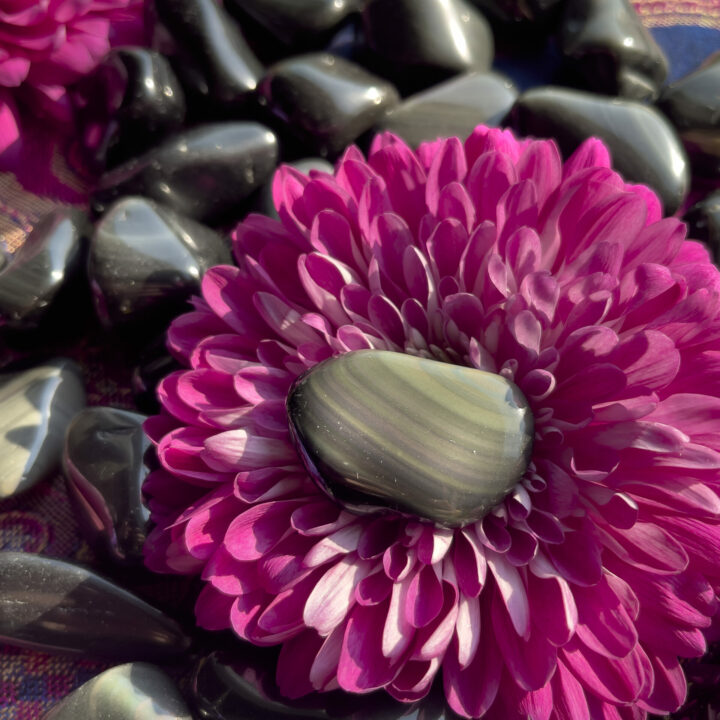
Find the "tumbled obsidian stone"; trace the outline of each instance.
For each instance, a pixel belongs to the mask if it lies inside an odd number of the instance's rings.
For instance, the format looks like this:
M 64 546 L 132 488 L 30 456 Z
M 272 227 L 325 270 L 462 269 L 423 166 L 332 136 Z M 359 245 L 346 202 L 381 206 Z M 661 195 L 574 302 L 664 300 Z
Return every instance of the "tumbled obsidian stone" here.
M 531 456 L 534 429 L 532 413 L 520 389 L 500 375 L 394 352 L 368 350 L 348 353 L 320 363 L 296 381 L 287 396 L 287 410 L 293 439 L 306 468 L 321 489 L 352 511 L 368 512 L 389 508 L 451 526 L 461 525 L 481 518 L 508 494 L 522 478 Z
M 0 491 L 0 498 L 8 497 L 31 487 L 59 468 L 65 432 L 69 421 L 85 404 L 85 393 L 79 368 L 71 360 L 60 358 L 24 371 L 0 374 Z
M 391 78 L 403 89 L 418 90 L 463 72 L 488 70 L 492 62 L 494 50 L 493 38 L 489 25 L 482 15 L 463 0 L 369 0 L 362 13 L 366 42 L 375 60 L 373 65 L 378 72 Z
M 653 108 L 638 102 L 593 95 L 584 92 L 555 87 L 542 87 L 529 90 L 520 96 L 512 112 L 513 127 L 523 136 L 550 137 L 556 139 L 566 158 L 586 139 L 594 135 L 603 140 L 611 152 L 613 165 L 627 181 L 647 184 L 656 191 L 663 202 L 666 214 L 672 214 L 681 206 L 689 188 L 689 170 L 686 154 L 673 128 L 663 116 Z
M 321 156 L 336 156 L 360 135 L 374 125 L 400 98 L 391 84 L 372 74 L 353 62 L 324 53 L 312 53 L 290 58 L 276 64 L 269 69 L 260 86 L 260 94 L 269 111 L 304 145 Z
M 0 273 L 0 326 L 18 330 L 36 329 L 56 303 L 69 304 L 64 302 L 76 294 L 73 285 L 81 280 L 87 222 L 85 216 L 77 210 L 62 208 L 50 212 L 40 220 Z
M 189 648 L 189 641 L 175 622 L 136 596 L 85 568 L 62 560 L 28 553 L 0 551 L 0 642 L 15 646 L 48 652 L 113 659 L 118 661 L 135 660 L 173 660 Z
M 41 720 L 192 720 L 191 714 L 172 680 L 159 668 L 143 662 L 136 662 L 113 667 L 99 674 L 72 692 L 42 716 Z
M 245 15 L 255 21 L 286 46 L 303 47 L 332 31 L 351 13 L 359 9 L 363 0 L 229 0 L 229 6 L 242 12 L 241 21 Z
M 696 172 L 713 177 L 720 172 L 720 50 L 708 58 L 700 68 L 665 88 L 659 100 L 658 104 L 677 129 Z
M 93 166 L 102 170 L 148 150 L 168 135 L 182 127 L 186 111 L 184 93 L 168 61 L 159 53 L 142 48 L 126 47 L 113 49 L 90 75 L 82 79 L 72 91 L 73 102 L 78 114 L 86 156 Z
M 157 148 L 116 168 L 102 176 L 92 200 L 93 209 L 98 213 L 103 213 L 113 201 L 124 195 L 141 195 L 155 200 L 186 216 L 212 223 L 234 218 L 239 212 L 238 204 L 269 179 L 277 163 L 278 153 L 277 138 L 267 127 L 253 122 L 226 122 L 201 125 L 171 138 Z
M 702 241 L 709 249 L 716 265 L 720 264 L 720 189 L 710 194 L 691 208 L 682 219 L 689 224 L 688 234 L 690 238 Z
M 480 124 L 499 126 L 509 112 L 518 96 L 517 89 L 510 79 L 496 73 L 466 73 L 408 98 L 382 118 L 375 129 L 379 131 L 386 130 L 397 134 L 412 146 L 441 137 L 466 137 Z
M 231 263 L 231 257 L 225 240 L 212 230 L 142 197 L 127 197 L 113 204 L 97 224 L 90 245 L 88 269 L 96 311 L 103 325 L 108 328 L 132 322 L 141 323 L 147 332 L 150 324 L 157 327 L 186 308 L 186 301 L 194 293 L 199 293 L 202 276 L 213 265 Z
M 565 0 L 561 37 L 563 51 L 573 72 L 579 74 L 585 87 L 606 95 L 620 95 L 640 100 L 654 99 L 668 72 L 668 63 L 662 51 L 642 23 L 628 0 Z
M 142 486 L 149 470 L 144 460 L 150 442 L 141 428 L 146 416 L 110 407 L 89 407 L 78 413 L 71 422 L 66 433 L 62 462 L 70 497 L 76 509 L 81 529 L 86 539 L 94 549 L 115 562 L 124 564 L 141 563 L 143 556 L 142 548 L 146 537 L 149 514 L 142 501 Z
M 155 19 L 172 38 L 177 59 L 174 66 L 194 104 L 201 100 L 211 105 L 213 110 L 225 113 L 246 109 L 254 99 L 254 93 L 264 68 L 250 48 L 239 27 L 216 0 L 154 0 Z

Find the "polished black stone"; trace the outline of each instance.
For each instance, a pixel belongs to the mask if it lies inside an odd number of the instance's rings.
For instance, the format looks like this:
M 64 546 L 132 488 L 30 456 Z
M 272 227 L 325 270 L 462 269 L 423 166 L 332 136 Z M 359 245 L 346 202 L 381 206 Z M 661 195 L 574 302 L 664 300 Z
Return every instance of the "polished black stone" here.
M 572 71 L 581 76 L 584 87 L 608 95 L 625 95 L 639 100 L 654 99 L 668 72 L 668 62 L 660 48 L 640 20 L 629 0 L 565 0 L 561 38 L 562 48 Z M 639 76 L 646 79 L 645 85 L 633 76 Z
M 461 75 L 408 98 L 382 118 L 376 127 L 377 131 L 388 130 L 400 136 L 412 146 L 417 147 L 420 143 L 442 137 L 467 137 L 478 124 L 494 126 L 500 125 L 509 112 L 518 96 L 517 89 L 510 79 L 496 73 L 469 73 Z
M 187 216 L 209 222 L 219 222 L 237 217 L 240 211 L 238 205 L 269 179 L 277 163 L 278 149 L 276 136 L 266 127 L 253 122 L 229 122 L 201 125 L 173 137 L 157 148 L 116 168 L 103 176 L 92 199 L 93 210 L 103 213 L 113 201 L 124 195 L 142 195 L 156 200 Z
M 360 513 L 392 510 L 429 519 L 446 526 L 460 526 L 477 520 L 492 510 L 521 480 L 531 456 L 534 431 L 533 418 L 525 397 L 515 385 L 498 374 L 389 351 L 364 350 L 341 355 L 320 363 L 298 378 L 287 394 L 287 411 L 292 438 L 305 467 L 320 488 L 345 508 Z
M 720 51 L 710 56 L 700 68 L 665 88 L 657 104 L 669 118 L 678 131 L 688 153 L 695 171 L 708 176 L 716 176 L 720 171 Z
M 231 257 L 225 240 L 212 230 L 142 197 L 127 197 L 113 204 L 96 225 L 89 250 L 88 271 L 97 313 L 105 328 L 133 322 L 145 328 L 163 323 L 186 308 L 186 301 L 194 293 L 198 293 L 203 275 L 213 265 L 231 263 Z
M 564 155 L 568 157 L 587 137 L 596 136 L 603 140 L 610 150 L 614 166 L 627 181 L 647 184 L 657 192 L 663 202 L 666 214 L 673 214 L 681 205 L 689 188 L 689 170 L 686 154 L 674 130 L 667 120 L 655 109 L 635 101 L 615 99 L 557 87 L 543 87 L 530 90 L 521 95 L 512 112 L 513 127 L 523 136 L 550 137 L 556 139 Z
M 85 568 L 59 559 L 18 552 L 0 552 L 0 642 L 15 646 L 53 653 L 71 654 L 83 657 L 109 658 L 117 661 L 140 660 L 174 660 L 188 649 L 189 641 L 175 622 L 136 596 Z
M 154 5 L 157 20 L 173 39 L 178 60 L 175 66 L 193 101 L 203 98 L 216 109 L 227 112 L 245 109 L 252 100 L 259 80 L 263 73 L 263 67 L 248 45 L 239 27 L 221 5 L 213 0 L 155 0 Z
M 113 667 L 92 678 L 67 696 L 42 716 L 41 720 L 192 720 L 191 714 L 175 685 L 168 675 L 159 668 L 142 662 L 136 662 Z
M 458 716 L 445 705 L 441 687 L 436 685 L 425 699 L 413 703 L 403 703 L 395 700 L 384 691 L 358 695 L 340 691 L 315 693 L 293 701 L 283 696 L 274 681 L 275 669 L 274 657 L 263 648 L 254 648 L 242 643 L 234 652 L 215 652 L 198 660 L 194 668 L 190 691 L 193 706 L 201 720 L 283 720 L 287 718 L 337 720 L 460 720 Z
M 487 21 L 476 9 L 462 0 L 369 0 L 362 13 L 366 42 L 375 59 L 375 69 L 393 80 L 404 89 L 419 90 L 462 72 L 488 70 L 492 62 L 494 51 L 493 36 Z
M 72 91 L 73 102 L 77 110 L 86 156 L 95 168 L 102 170 L 148 150 L 168 135 L 182 127 L 186 110 L 184 92 L 167 59 L 156 52 L 142 48 L 126 47 L 113 49 L 90 75 L 79 82 Z
M 269 111 L 306 147 L 322 156 L 335 157 L 364 132 L 374 125 L 399 99 L 397 92 L 390 83 L 368 72 L 358 65 L 342 58 L 322 53 L 312 53 L 287 59 L 271 67 L 260 85 L 260 94 Z
M 720 191 L 718 189 L 693 206 L 686 214 L 683 219 L 688 225 L 688 234 L 689 238 L 700 240 L 708 247 L 716 265 L 720 265 Z
M 260 25 L 286 46 L 303 47 L 319 36 L 323 37 L 337 27 L 351 13 L 358 10 L 363 4 L 362 0 L 231 0 L 227 3 L 232 9 L 236 8 Z
M 37 223 L 24 242 L 0 273 L 0 327 L 22 330 L 37 328 L 56 302 L 65 305 L 76 289 L 73 285 L 81 281 L 87 230 L 87 221 L 84 215 L 76 210 L 62 208 L 50 212 Z
M 24 371 L 0 374 L 0 499 L 28 489 L 40 481 L 47 478 L 59 468 L 65 431 L 71 418 L 85 406 L 85 393 L 80 370 L 76 364 L 69 359 L 60 358 Z
M 286 163 L 303 173 L 308 175 L 314 170 L 330 174 L 333 174 L 334 170 L 333 165 L 322 158 L 304 158 L 299 160 L 288 163 Z M 270 217 L 278 218 L 279 216 L 275 207 L 272 194 L 272 181 L 263 186 L 259 193 L 255 207 L 256 210 Z
M 67 428 L 62 461 L 69 495 L 76 509 L 80 527 L 86 539 L 94 549 L 114 562 L 124 564 L 142 563 L 143 549 L 150 514 L 142 503 L 142 485 L 149 471 L 144 458 L 150 442 L 141 428 L 146 416 L 123 410 L 107 407 L 89 407 L 77 414 Z

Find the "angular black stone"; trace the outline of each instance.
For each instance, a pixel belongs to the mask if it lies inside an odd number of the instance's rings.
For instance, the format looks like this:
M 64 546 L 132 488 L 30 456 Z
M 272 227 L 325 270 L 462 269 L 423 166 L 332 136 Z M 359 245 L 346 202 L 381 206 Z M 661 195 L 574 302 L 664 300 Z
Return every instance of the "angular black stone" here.
M 174 660 L 189 648 L 189 642 L 177 623 L 136 596 L 85 568 L 62 560 L 28 553 L 2 552 L 0 558 L 0 643 L 47 652 L 112 659 L 118 661 L 141 660 Z
M 482 15 L 464 0 L 370 0 L 362 11 L 363 25 L 367 44 L 376 59 L 377 71 L 391 78 L 403 89 L 418 90 L 463 72 L 488 70 L 492 62 L 494 50 L 493 38 L 489 25 Z
M 198 293 L 203 274 L 213 265 L 231 263 L 231 257 L 224 239 L 212 230 L 142 197 L 127 197 L 113 204 L 96 225 L 89 252 L 88 269 L 96 311 L 103 325 L 108 328 L 132 322 L 142 324 L 144 329 L 163 323 L 186 308 L 186 300 L 194 293 Z
M 368 350 L 343 354 L 320 363 L 298 378 L 287 394 L 287 411 L 292 436 L 303 464 L 321 489 L 349 510 L 362 513 L 391 509 L 451 526 L 465 525 L 485 515 L 520 482 L 531 457 L 534 429 L 532 413 L 520 389 L 500 375 L 400 353 Z
M 310 175 L 311 171 L 315 170 L 333 175 L 334 170 L 333 165 L 322 158 L 304 158 L 299 160 L 287 163 L 302 173 Z M 272 181 L 263 186 L 259 193 L 256 206 L 257 211 L 273 218 L 279 218 L 272 196 Z
M 71 360 L 60 358 L 21 372 L 0 374 L 0 498 L 7 497 L 27 489 L 46 478 L 60 466 L 64 436 L 69 420 L 85 406 L 85 393 L 79 368 Z
M 361 7 L 363 0 L 230 0 L 229 5 L 251 18 L 286 46 L 305 47 L 316 38 L 325 36 L 343 22 L 348 15 Z
M 660 48 L 640 20 L 629 0 L 565 0 L 561 39 L 563 51 L 573 72 L 581 76 L 584 87 L 606 95 L 621 95 L 640 100 L 653 100 L 668 74 L 668 62 Z
M 686 214 L 683 219 L 689 225 L 688 238 L 700 240 L 708 247 L 716 265 L 720 265 L 720 190 L 717 190 L 693 206 Z
M 215 110 L 227 113 L 246 109 L 254 100 L 254 93 L 264 68 L 252 51 L 235 21 L 215 0 L 155 0 L 154 7 L 157 20 L 174 42 L 178 61 L 174 66 L 194 103 L 201 99 L 211 104 Z
M 720 173 L 720 51 L 710 56 L 700 68 L 665 88 L 657 104 L 669 118 L 678 131 L 689 156 L 695 172 L 713 177 Z
M 51 212 L 40 220 L 0 273 L 0 326 L 18 330 L 24 330 L 37 328 L 56 302 L 70 299 L 76 289 L 72 286 L 81 281 L 88 221 L 78 210 L 63 208 Z
M 93 209 L 100 214 L 116 199 L 124 195 L 142 195 L 156 200 L 187 216 L 209 222 L 219 222 L 236 217 L 240 211 L 237 205 L 269 179 L 277 163 L 278 149 L 276 136 L 267 128 L 254 122 L 230 122 L 201 125 L 173 137 L 157 148 L 120 166 L 104 175 L 92 200 Z
M 86 155 L 94 167 L 103 170 L 148 150 L 168 135 L 182 127 L 186 110 L 184 92 L 168 61 L 159 53 L 142 48 L 126 47 L 111 50 L 95 71 L 77 84 L 72 92 L 73 102 L 77 110 Z
M 113 667 L 92 678 L 67 696 L 42 716 L 42 720 L 193 720 L 190 712 L 170 677 L 158 667 L 142 662 L 136 662 Z
M 397 92 L 390 83 L 368 72 L 358 65 L 342 58 L 322 53 L 312 53 L 283 60 L 271 67 L 262 82 L 259 91 L 269 111 L 299 140 L 310 150 L 322 156 L 337 156 L 348 145 L 376 123 L 399 99 Z
M 141 428 L 146 416 L 123 410 L 107 407 L 89 407 L 75 415 L 67 430 L 63 454 L 63 469 L 67 482 L 68 492 L 74 504 L 81 529 L 86 539 L 95 550 L 117 563 L 126 564 L 141 563 L 143 558 L 142 548 L 146 537 L 149 514 L 142 501 L 142 485 L 149 471 L 144 459 L 150 442 Z
M 686 154 L 674 130 L 667 120 L 655 109 L 635 101 L 610 98 L 558 87 L 543 87 L 529 90 L 520 96 L 512 112 L 513 127 L 523 136 L 550 137 L 556 139 L 565 156 L 570 155 L 587 137 L 596 136 L 603 140 L 610 150 L 614 167 L 630 182 L 647 184 L 657 192 L 663 202 L 666 214 L 672 214 L 680 207 L 687 193 L 689 185 L 689 170 Z
M 420 143 L 442 137 L 467 137 L 478 124 L 494 126 L 500 125 L 511 109 L 518 96 L 517 89 L 510 79 L 496 73 L 469 73 L 461 75 L 408 98 L 397 107 L 388 112 L 374 129 L 378 131 L 388 130 L 400 136 L 413 147 L 417 147 Z

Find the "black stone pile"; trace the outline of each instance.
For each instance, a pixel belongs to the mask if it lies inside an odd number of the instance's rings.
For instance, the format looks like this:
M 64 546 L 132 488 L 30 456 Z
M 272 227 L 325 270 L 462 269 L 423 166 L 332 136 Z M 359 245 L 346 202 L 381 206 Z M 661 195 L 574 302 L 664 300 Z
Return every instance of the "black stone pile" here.
M 123 587 L 130 571 L 139 572 L 148 519 L 140 487 L 155 463 L 142 430 L 142 413 L 156 411 L 155 385 L 176 366 L 164 348 L 163 333 L 170 319 L 187 310 L 209 266 L 232 262 L 226 231 L 252 210 L 273 214 L 270 182 L 277 164 L 288 161 L 304 171 L 327 171 L 350 143 L 366 149 L 375 132 L 391 130 L 413 146 L 438 137 L 467 136 L 478 123 L 511 127 L 520 134 L 555 138 L 566 157 L 588 136 L 600 136 L 610 148 L 615 166 L 628 180 L 655 188 L 668 214 L 685 212 L 693 178 L 703 187 L 720 187 L 720 52 L 685 78 L 667 86 L 668 61 L 626 0 L 224 0 L 156 0 L 147 4 L 154 49 L 130 47 L 112 50 L 94 73 L 73 89 L 86 162 L 100 177 L 87 215 L 63 208 L 44 218 L 0 270 L 0 500 L 21 494 L 62 468 L 81 528 L 100 562 L 93 570 L 55 559 L 14 552 L 0 552 L 0 643 L 124 662 L 92 680 L 55 707 L 45 718 L 132 718 L 141 706 L 145 717 L 205 718 L 216 720 L 289 717 L 338 718 L 451 718 L 437 694 L 417 707 L 395 703 L 382 694 L 351 700 L 332 694 L 290 707 L 272 684 L 273 652 L 246 646 L 232 665 L 218 650 L 223 641 L 181 627 L 182 613 L 169 604 L 161 611 Z M 104 347 L 101 358 L 113 358 L 119 383 L 134 390 L 134 408 L 87 407 L 82 369 L 72 360 L 79 345 Z M 686 215 L 693 236 L 706 242 L 720 259 L 720 189 L 695 204 Z M 185 702 L 163 671 L 142 663 L 148 660 L 194 668 Z

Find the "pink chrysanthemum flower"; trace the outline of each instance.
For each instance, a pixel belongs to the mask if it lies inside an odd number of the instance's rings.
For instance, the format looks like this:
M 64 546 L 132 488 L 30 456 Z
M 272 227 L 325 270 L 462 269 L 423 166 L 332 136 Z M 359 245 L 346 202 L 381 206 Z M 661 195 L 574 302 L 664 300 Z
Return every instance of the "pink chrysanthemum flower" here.
M 77 200 L 71 188 L 57 187 L 51 176 L 54 140 L 71 136 L 74 131 L 72 106 L 67 92 L 68 87 L 93 70 L 112 46 L 122 44 L 142 44 L 144 40 L 143 0 L 0 0 L 0 170 L 18 173 L 20 180 L 34 191 L 59 195 L 62 199 Z
M 678 658 L 703 655 L 720 580 L 720 276 L 700 244 L 686 240 L 682 222 L 662 217 L 658 197 L 644 186 L 626 184 L 610 167 L 608 152 L 598 140 L 586 141 L 564 165 L 553 141 L 517 141 L 510 132 L 478 127 L 464 144 L 456 138 L 425 144 L 415 153 L 392 134 L 377 136 L 367 159 L 350 147 L 332 176 L 316 172 L 309 178 L 286 166 L 275 175 L 274 196 L 281 220 L 251 215 L 233 233 L 238 267 L 216 267 L 206 274 L 194 311 L 173 322 L 168 345 L 191 369 L 169 375 L 159 390 L 166 413 L 146 423 L 163 466 L 146 481 L 156 527 L 147 542 L 147 563 L 154 571 L 199 574 L 206 583 L 195 606 L 200 626 L 229 629 L 258 645 L 282 644 L 277 674 L 280 689 L 290 697 L 339 687 L 356 694 L 382 688 L 405 702 L 422 697 L 440 672 L 449 706 L 466 717 L 629 720 L 674 710 L 682 703 L 687 687 Z M 512 493 L 480 521 L 452 530 L 398 514 L 356 515 L 340 508 L 312 483 L 290 441 L 285 395 L 299 374 L 330 356 L 365 348 L 398 351 L 498 372 L 520 386 L 535 415 L 533 460 Z

